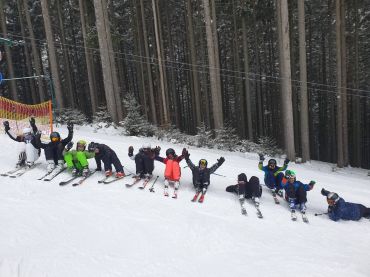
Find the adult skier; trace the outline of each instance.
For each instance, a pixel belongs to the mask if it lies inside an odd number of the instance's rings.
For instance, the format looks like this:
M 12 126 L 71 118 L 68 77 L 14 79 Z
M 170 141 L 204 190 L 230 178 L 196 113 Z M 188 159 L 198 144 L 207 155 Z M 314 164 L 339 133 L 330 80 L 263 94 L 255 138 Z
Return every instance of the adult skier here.
M 306 209 L 307 195 L 307 191 L 313 190 L 316 181 L 312 181 L 308 184 L 304 184 L 301 182 L 296 180 L 296 173 L 292 170 L 287 170 L 285 173 L 286 183 L 282 182 L 281 185 L 285 192 L 285 199 L 289 202 L 289 206 L 291 210 L 292 218 L 294 220 L 296 219 L 295 210 L 299 209 L 303 216 L 305 215 Z M 305 216 L 304 219 L 305 221 Z
M 160 147 L 158 147 L 157 155 L 155 156 L 155 160 L 159 161 L 165 164 L 165 170 L 164 175 L 165 179 L 164 184 L 164 195 L 169 197 L 168 190 L 170 183 L 174 183 L 174 192 L 172 198 L 177 198 L 177 194 L 180 184 L 181 173 L 181 169 L 179 164 L 184 157 L 181 155 L 182 156 L 177 156 L 174 149 L 170 148 L 169 147 L 166 151 L 166 158 L 160 157 L 159 155 Z
M 73 135 L 73 123 L 67 123 L 68 134 L 67 138 L 62 140 L 60 134 L 57 132 L 52 132 L 50 135 L 50 142 L 46 143 L 41 142 L 41 134 L 35 135 L 35 141 L 37 146 L 44 149 L 45 156 L 47 163 L 47 172 L 50 173 L 55 170 L 62 171 L 64 167 L 64 161 L 63 152 L 67 144 L 72 141 Z
M 134 150 L 133 146 L 130 146 L 128 150 L 128 155 L 131 159 L 135 161 L 136 169 L 136 174 L 135 178 L 139 178 L 141 179 L 145 178 L 149 179 L 152 177 L 152 173 L 154 169 L 154 159 L 156 155 L 156 149 L 152 149 L 150 143 L 146 143 L 141 146 L 143 147 L 139 149 L 138 153 L 134 155 Z
M 242 214 L 247 214 L 245 206 L 245 199 L 252 199 L 256 208 L 257 208 L 257 213 L 260 218 L 262 218 L 262 214 L 259 208 L 260 202 L 259 200 L 262 194 L 262 188 L 260 184 L 259 178 L 253 175 L 248 181 L 247 177 L 245 173 L 242 173 L 237 176 L 237 184 L 235 185 L 228 186 L 226 189 L 227 192 L 235 193 L 238 195 L 242 211 Z
M 331 220 L 335 221 L 339 221 L 340 219 L 345 220 L 350 220 L 357 221 L 361 219 L 362 217 L 366 218 L 370 218 L 370 208 L 363 206 L 365 205 L 355 203 L 347 202 L 336 193 L 328 191 L 323 188 L 321 191 L 321 194 L 327 197 L 328 209 L 328 215 Z
M 259 154 L 260 160 L 258 166 L 258 168 L 264 172 L 264 182 L 266 186 L 270 189 L 274 198 L 276 197 L 276 193 L 278 193 L 278 195 L 282 197 L 282 189 L 280 185 L 283 177 L 284 177 L 284 173 L 282 172 L 287 169 L 289 161 L 290 160 L 286 158 L 284 161 L 284 165 L 281 167 L 277 166 L 277 163 L 275 159 L 270 159 L 268 162 L 267 166 L 263 166 L 263 162 L 265 159 L 263 154 Z
M 121 178 L 125 177 L 125 173 L 124 172 L 123 167 L 116 153 L 108 146 L 107 145 L 93 142 L 91 142 L 88 146 L 88 151 L 91 152 L 95 153 L 95 159 L 97 167 L 96 171 L 100 171 L 102 170 L 101 166 L 101 162 L 105 163 L 104 164 L 105 176 L 108 177 L 113 175 L 112 169 L 112 165 L 113 165 L 116 171 L 115 177 L 117 178 Z
M 15 137 L 9 132 L 11 128 L 10 128 L 8 120 L 3 122 L 5 132 L 11 139 L 17 142 L 20 142 L 18 154 L 18 160 L 16 164 L 16 169 L 24 166 L 29 167 L 33 167 L 34 163 L 40 156 L 40 152 L 35 142 L 35 135 L 37 134 L 38 130 L 34 123 L 35 123 L 35 119 L 31 117 L 30 123 L 33 128 L 26 127 L 22 130 L 22 134 Z
M 87 143 L 83 140 L 79 140 L 76 145 L 76 150 L 70 150 L 73 146 L 73 142 L 68 143 L 66 149 L 64 153 L 64 159 L 66 163 L 67 167 L 67 171 L 71 173 L 74 177 L 80 175 L 85 177 L 90 173 L 88 159 L 94 158 L 95 157 L 95 153 L 89 152 L 86 150 Z
M 224 157 L 220 157 L 217 161 L 218 162 L 214 164 L 209 168 L 207 167 L 208 163 L 206 159 L 200 159 L 196 167 L 190 159 L 190 155 L 188 151 L 184 148 L 182 152 L 182 156 L 184 156 L 188 166 L 192 172 L 193 180 L 193 185 L 196 191 L 196 193 L 192 201 L 196 201 L 201 192 L 201 196 L 198 202 L 203 202 L 205 195 L 210 184 L 210 175 L 213 173 L 224 163 L 225 159 Z

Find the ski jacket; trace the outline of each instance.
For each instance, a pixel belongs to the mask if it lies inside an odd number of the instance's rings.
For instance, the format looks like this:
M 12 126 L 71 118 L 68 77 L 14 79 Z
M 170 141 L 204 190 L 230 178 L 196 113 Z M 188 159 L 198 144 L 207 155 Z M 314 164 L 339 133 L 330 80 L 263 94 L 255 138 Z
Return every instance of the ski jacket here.
M 166 165 L 165 169 L 164 178 L 170 181 L 179 181 L 181 176 L 181 169 L 179 164 L 183 158 L 182 154 L 181 156 L 177 156 L 173 159 L 164 158 L 159 156 L 155 156 L 155 160 L 159 161 L 165 164 Z
M 95 153 L 92 153 L 85 150 L 86 151 L 69 150 L 71 151 L 65 152 L 64 153 L 64 159 L 66 163 L 68 168 L 75 166 L 76 163 L 78 163 L 83 167 L 88 166 L 88 163 L 87 159 L 90 159 L 95 157 Z
M 334 221 L 337 221 L 341 219 L 346 220 L 356 220 L 354 221 L 360 220 L 361 216 L 360 204 L 353 203 L 347 202 L 342 198 L 340 198 L 334 206 L 333 208 L 329 209 L 329 210 L 328 214 L 330 219 Z
M 50 141 L 49 143 L 45 143 L 41 142 L 39 135 L 35 137 L 36 146 L 38 146 L 35 148 L 43 148 L 45 153 L 45 156 L 46 160 L 54 160 L 55 164 L 58 164 L 58 160 L 64 160 L 63 156 L 63 152 L 66 145 L 72 140 L 73 136 L 73 131 L 69 131 L 68 134 L 67 138 L 57 142 L 54 142 Z
M 281 167 L 275 166 L 275 168 L 273 169 L 271 169 L 267 166 L 263 166 L 263 163 L 261 162 L 259 162 L 258 167 L 260 170 L 264 171 L 265 177 L 271 174 L 276 177 L 279 173 L 286 170 L 288 166 L 289 165 L 285 164 Z
M 190 159 L 186 159 L 186 162 L 190 169 L 191 169 L 193 178 L 193 183 L 194 185 L 203 184 L 209 184 L 210 182 L 210 174 L 214 173 L 219 167 L 218 163 L 216 163 L 209 168 L 204 168 L 202 171 L 199 166 L 195 166 Z
M 146 152 L 142 150 L 144 149 L 142 148 L 140 148 L 138 153 L 134 155 L 130 156 L 129 156 L 131 160 L 135 160 L 136 155 L 137 156 L 141 156 L 145 159 L 149 159 L 153 160 L 155 159 L 155 155 L 156 155 L 154 151 L 154 149 L 150 149 L 152 150 Z
M 108 146 L 104 144 L 99 144 L 97 143 L 95 147 L 99 149 L 99 153 L 95 153 L 95 159 L 97 167 L 97 170 L 100 171 L 101 169 L 101 160 L 104 164 L 104 169 L 105 171 L 110 170 L 112 170 L 112 163 L 115 167 L 117 172 L 123 172 L 123 168 L 120 161 L 117 156 L 114 150 L 113 150 Z
M 287 181 L 284 182 L 285 179 L 286 181 L 286 178 L 283 178 L 283 180 L 281 183 L 281 187 L 286 190 L 287 190 L 290 185 L 293 185 L 295 191 L 297 191 L 300 186 L 303 186 L 303 189 L 306 191 L 310 191 L 313 187 L 308 184 L 303 184 L 303 183 L 299 181 L 295 181 L 292 183 L 290 183 Z
M 32 128 L 33 134 L 25 135 L 27 136 L 21 135 L 14 137 L 13 136 L 9 131 L 6 132 L 11 139 L 18 142 L 30 143 L 37 149 L 39 149 L 39 147 L 37 147 L 37 143 L 35 140 L 35 135 L 37 134 L 38 130 L 39 129 L 35 126 L 32 126 Z

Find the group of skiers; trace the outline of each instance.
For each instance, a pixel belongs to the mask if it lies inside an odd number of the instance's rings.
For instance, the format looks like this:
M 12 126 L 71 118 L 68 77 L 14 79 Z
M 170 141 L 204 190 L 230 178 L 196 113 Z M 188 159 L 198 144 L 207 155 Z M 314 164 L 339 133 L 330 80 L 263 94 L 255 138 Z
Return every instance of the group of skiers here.
M 58 132 L 52 132 L 48 143 L 42 142 L 34 118 L 30 118 L 30 128 L 24 128 L 22 134 L 15 137 L 10 133 L 9 121 L 3 121 L 5 131 L 11 139 L 22 143 L 19 153 L 16 167 L 32 168 L 40 155 L 40 149 L 44 149 L 45 156 L 47 163 L 47 174 L 58 173 L 66 169 L 74 176 L 87 176 L 91 173 L 89 166 L 88 159 L 95 158 L 97 167 L 96 171 L 102 171 L 101 162 L 103 162 L 106 177 L 113 176 L 113 165 L 116 172 L 114 177 L 119 178 L 125 177 L 124 169 L 116 153 L 108 145 L 92 142 L 88 144 L 83 139 L 77 142 L 75 150 L 73 150 L 73 124 L 67 124 L 68 136 L 63 140 Z M 155 160 L 165 164 L 164 179 L 164 195 L 169 196 L 168 190 L 172 183 L 174 188 L 172 197 L 176 199 L 180 184 L 181 172 L 180 162 L 184 159 L 192 173 L 192 180 L 196 193 L 192 201 L 196 201 L 200 194 L 199 202 L 203 202 L 205 195 L 210 184 L 210 176 L 226 161 L 222 156 L 209 168 L 207 159 L 200 159 L 196 166 L 190 159 L 190 154 L 185 147 L 179 157 L 173 148 L 166 149 L 165 157 L 160 156 L 160 147 L 151 148 L 151 144 L 144 144 L 134 156 L 134 149 L 131 145 L 128 150 L 128 157 L 135 161 L 136 173 L 133 177 L 137 180 L 144 179 L 148 181 L 152 178 Z M 264 172 L 264 183 L 271 192 L 276 204 L 280 203 L 276 196 L 284 197 L 285 190 L 285 199 L 288 203 L 293 217 L 297 208 L 304 215 L 306 211 L 307 191 L 314 189 L 315 181 L 304 184 L 296 179 L 296 173 L 292 170 L 287 170 L 289 160 L 285 159 L 283 167 L 278 167 L 275 159 L 270 159 L 265 167 L 263 165 L 264 157 L 261 153 L 258 168 Z M 370 217 L 370 209 L 360 204 L 346 202 L 335 193 L 322 189 L 321 194 L 327 197 L 329 218 L 335 221 L 340 219 L 349 220 L 358 220 L 362 217 Z M 245 199 L 251 199 L 255 205 L 262 218 L 259 208 L 262 188 L 258 177 L 252 176 L 249 180 L 244 172 L 237 176 L 237 184 L 226 187 L 226 192 L 237 193 L 242 208 L 242 212 L 246 214 L 245 205 Z

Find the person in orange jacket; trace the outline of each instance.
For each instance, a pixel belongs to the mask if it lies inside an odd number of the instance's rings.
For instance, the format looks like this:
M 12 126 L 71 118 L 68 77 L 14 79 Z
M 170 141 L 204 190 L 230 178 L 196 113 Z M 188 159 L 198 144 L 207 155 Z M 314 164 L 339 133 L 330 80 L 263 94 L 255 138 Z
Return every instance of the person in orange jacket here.
M 169 186 L 170 183 L 174 183 L 174 192 L 172 198 L 177 198 L 177 193 L 180 185 L 181 169 L 179 164 L 184 157 L 183 155 L 179 156 L 177 156 L 174 149 L 170 148 L 166 150 L 166 158 L 160 157 L 159 154 L 160 149 L 158 146 L 157 149 L 156 153 L 155 160 L 159 161 L 165 164 L 166 165 L 164 175 L 165 179 L 164 184 L 164 194 L 165 196 L 169 196 L 168 190 Z

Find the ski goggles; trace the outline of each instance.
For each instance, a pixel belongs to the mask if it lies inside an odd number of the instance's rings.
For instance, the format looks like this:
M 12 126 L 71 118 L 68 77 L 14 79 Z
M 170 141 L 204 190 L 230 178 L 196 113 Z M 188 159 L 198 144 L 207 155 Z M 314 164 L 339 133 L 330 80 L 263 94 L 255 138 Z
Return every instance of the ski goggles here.
M 203 166 L 207 166 L 207 161 L 205 159 L 201 159 L 199 162 L 199 165 Z
M 53 142 L 58 142 L 60 139 L 57 137 L 52 137 L 51 140 Z

